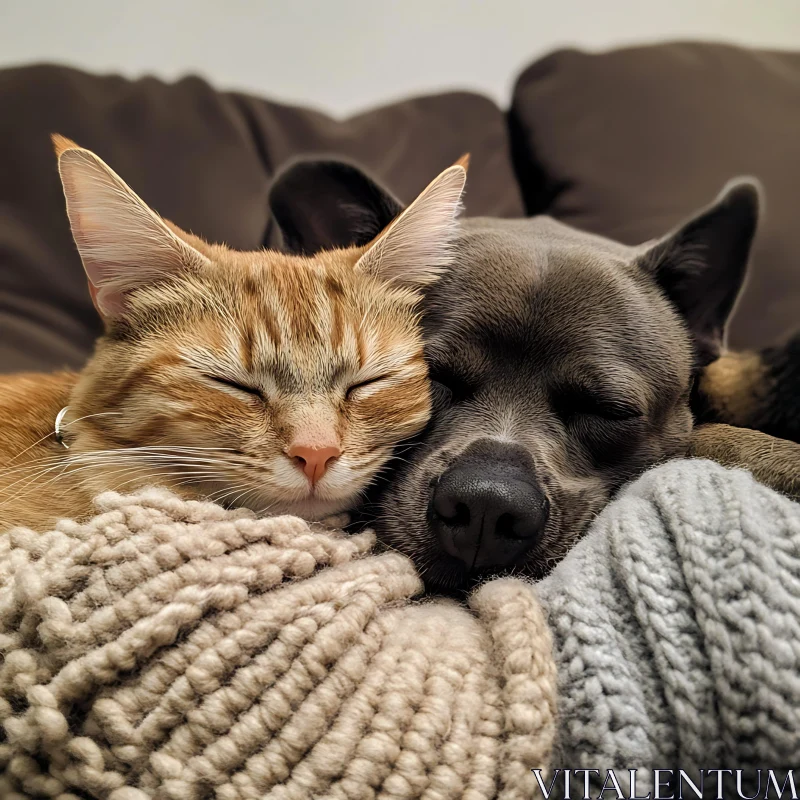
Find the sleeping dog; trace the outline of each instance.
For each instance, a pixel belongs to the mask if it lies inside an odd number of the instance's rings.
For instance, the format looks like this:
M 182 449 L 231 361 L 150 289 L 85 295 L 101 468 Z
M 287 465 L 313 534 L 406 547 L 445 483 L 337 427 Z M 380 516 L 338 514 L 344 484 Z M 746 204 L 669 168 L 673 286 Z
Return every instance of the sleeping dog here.
M 538 578 L 547 573 L 585 531 L 591 521 L 621 486 L 659 461 L 707 450 L 724 462 L 736 463 L 753 447 L 728 426 L 707 426 L 692 451 L 693 404 L 703 406 L 707 420 L 726 421 L 713 404 L 713 381 L 695 381 L 723 352 L 726 325 L 742 286 L 758 217 L 759 193 L 752 181 L 730 183 L 713 203 L 661 239 L 634 248 L 576 230 L 545 216 L 522 220 L 464 219 L 449 268 L 427 291 L 422 305 L 426 348 L 434 394 L 434 416 L 423 434 L 408 448 L 380 498 L 379 531 L 385 542 L 413 558 L 430 589 L 445 590 L 462 587 L 489 574 L 512 569 Z M 401 203 L 357 168 L 342 162 L 297 162 L 277 179 L 271 194 L 271 207 L 289 251 L 310 253 L 324 247 L 367 243 L 403 209 Z M 759 447 L 778 441 L 784 471 L 761 462 L 762 476 L 784 488 L 797 477 L 800 446 L 755 434 Z

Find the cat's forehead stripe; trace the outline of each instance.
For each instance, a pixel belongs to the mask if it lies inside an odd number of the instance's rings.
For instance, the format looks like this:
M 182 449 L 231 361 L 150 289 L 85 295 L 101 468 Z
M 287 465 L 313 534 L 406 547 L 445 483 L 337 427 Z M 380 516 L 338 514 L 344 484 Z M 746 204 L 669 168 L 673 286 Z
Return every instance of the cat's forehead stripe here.
M 325 284 L 326 290 L 329 295 L 340 299 L 344 297 L 344 289 L 340 279 L 336 276 L 325 273 Z
M 268 336 L 277 348 L 281 346 L 282 338 L 279 324 L 274 313 L 267 313 L 258 319 L 263 328 Z
M 332 349 L 338 351 L 343 347 L 344 329 L 343 311 L 340 302 L 334 299 L 332 305 L 332 322 L 330 336 L 330 340 Z
M 361 321 L 355 326 L 356 334 L 356 340 L 358 351 L 359 365 L 362 369 L 368 360 L 368 355 L 364 331 L 363 321 Z
M 253 371 L 255 360 L 256 336 L 252 324 L 247 322 L 242 326 L 241 333 L 241 360 L 246 370 Z

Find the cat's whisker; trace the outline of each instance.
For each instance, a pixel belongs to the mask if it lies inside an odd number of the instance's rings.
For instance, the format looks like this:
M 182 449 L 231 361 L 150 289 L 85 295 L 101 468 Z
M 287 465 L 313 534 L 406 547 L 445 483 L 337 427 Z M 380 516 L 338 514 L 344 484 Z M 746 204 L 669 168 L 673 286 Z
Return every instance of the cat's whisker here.
M 232 489 L 228 488 L 228 487 L 211 492 L 207 496 L 208 499 L 218 504 L 223 505 L 224 503 L 224 499 L 232 493 L 241 489 L 241 485 L 238 485 Z
M 165 473 L 161 471 L 154 471 L 156 472 L 141 476 L 136 475 L 120 484 L 115 484 L 115 491 L 119 491 L 123 487 L 135 482 L 139 482 L 143 485 L 150 485 L 152 480 L 153 485 L 158 485 L 156 482 L 158 478 L 172 477 L 176 476 L 185 477 L 186 479 L 177 483 L 170 483 L 170 487 L 187 485 L 187 484 L 218 481 L 224 479 L 224 476 L 211 472 L 197 472 L 195 473 L 182 471 Z
M 165 466 L 173 465 L 178 466 L 215 466 L 236 467 L 242 465 L 220 459 L 206 459 L 171 457 L 166 455 L 162 456 L 115 456 L 111 455 L 103 456 L 97 456 L 93 455 L 89 457 L 85 454 L 75 455 L 73 463 L 86 463 L 91 462 L 99 465 L 120 462 L 147 464 L 155 466 L 161 464 Z
M 120 483 L 116 483 L 114 488 L 117 492 L 123 487 L 135 482 L 143 486 L 150 485 L 159 485 L 160 479 L 175 477 L 181 477 L 185 480 L 178 482 L 169 482 L 169 488 L 195 483 L 212 482 L 224 480 L 225 476 L 217 472 L 203 471 L 190 471 L 182 470 L 174 472 L 166 472 L 160 469 L 149 473 L 135 474 L 130 478 Z M 117 473 L 117 478 L 123 474 L 135 473 L 139 472 L 140 467 L 129 467 Z
M 37 482 L 47 473 L 55 471 L 59 467 L 52 467 L 40 473 L 28 482 L 20 491 L 24 493 L 25 489 L 33 483 L 36 483 L 35 489 L 38 490 L 51 486 L 61 478 L 67 475 L 71 476 L 94 468 L 98 465 L 94 463 L 84 463 L 76 465 L 75 463 L 64 463 L 61 473 L 49 479 L 43 485 Z M 118 471 L 126 474 L 131 472 L 135 472 L 141 468 L 138 465 L 134 466 L 120 464 L 121 470 Z M 15 497 L 9 498 L 8 503 L 20 496 L 19 493 Z
M 56 463 L 35 471 L 4 487 L 4 493 L 21 483 L 25 483 L 18 492 L 2 502 L 7 503 L 19 498 L 20 493 L 24 494 L 27 487 L 53 471 L 61 469 L 61 474 L 45 482 L 44 486 L 49 486 L 65 474 L 71 475 L 101 466 L 107 468 L 123 467 L 126 472 L 134 472 L 148 465 L 147 459 L 131 458 L 130 454 L 120 456 L 125 450 L 111 450 L 113 451 L 81 453 L 59 459 Z M 151 467 L 159 466 L 162 470 L 154 470 L 152 475 L 165 474 L 164 469 L 177 469 L 181 467 L 203 467 L 207 472 L 210 467 L 225 468 L 227 464 L 208 459 L 202 463 L 180 462 L 173 460 L 156 465 L 149 464 Z M 188 474 L 185 468 L 181 473 L 168 473 L 171 474 Z
M 112 454 L 170 455 L 179 456 L 190 456 L 203 455 L 208 453 L 221 454 L 232 454 L 236 452 L 229 448 L 196 448 L 161 446 L 157 447 L 151 446 L 145 447 L 122 447 L 99 450 L 83 451 L 89 453 L 97 455 Z
M 65 451 L 59 454 L 30 460 L 11 468 L 0 470 L 0 477 L 3 477 L 27 470 L 36 469 L 43 466 L 52 465 L 57 465 L 65 463 L 69 458 L 74 458 L 74 455 L 68 455 Z
M 35 488 L 39 489 L 50 486 L 67 474 L 71 475 L 100 467 L 116 476 L 115 488 L 120 489 L 134 482 L 145 484 L 173 477 L 185 477 L 178 485 L 196 482 L 224 481 L 227 477 L 223 471 L 242 467 L 238 462 L 229 463 L 226 458 L 199 458 L 194 455 L 179 455 L 161 451 L 173 448 L 129 448 L 104 451 L 92 451 L 59 458 L 53 463 L 35 470 L 8 486 L 6 490 L 22 484 L 18 491 L 4 502 L 10 503 L 25 495 L 28 488 L 49 473 L 59 470 L 58 474 Z M 230 494 L 250 487 L 240 484 L 226 493 Z M 191 452 L 197 450 L 207 452 L 213 448 L 179 448 Z M 152 472 L 142 474 L 142 469 L 151 466 Z M 131 474 L 132 478 L 119 482 L 119 478 Z
M 51 437 L 56 436 L 55 429 L 44 436 L 40 438 L 24 449 L 18 453 L 9 460 L 9 463 L 13 463 L 16 459 L 23 455 L 30 450 L 43 442 Z
M 142 446 L 122 447 L 99 450 L 85 451 L 93 453 L 146 453 L 150 452 L 159 453 L 203 453 L 207 452 L 228 453 L 233 453 L 237 452 L 233 448 L 213 447 L 194 447 L 167 445 L 162 445 L 158 446 Z
M 230 469 L 231 465 L 224 462 L 211 460 L 189 461 L 169 459 L 157 460 L 129 458 L 95 457 L 88 457 L 84 455 L 76 458 L 67 465 L 71 467 L 95 467 L 112 468 L 119 466 L 134 469 L 150 468 L 154 471 L 181 470 L 186 473 L 192 470 L 211 471 L 215 470 L 221 472 Z
M 7 478 L 15 474 L 26 473 L 31 473 L 39 470 L 63 465 L 67 466 L 77 463 L 86 463 L 90 461 L 101 464 L 111 461 L 119 461 L 123 460 L 143 463 L 162 460 L 188 464 L 198 463 L 225 464 L 232 463 L 220 459 L 195 459 L 178 456 L 165 456 L 128 454 L 123 451 L 110 451 L 106 453 L 96 453 L 90 452 L 37 460 L 9 469 L 0 471 L 0 477 Z M 232 464 L 237 465 L 237 461 Z
M 170 485 L 179 486 L 199 482 L 225 481 L 230 479 L 230 473 L 245 466 L 237 462 L 230 463 L 225 459 L 217 459 L 186 457 L 177 457 L 161 453 L 133 453 L 117 450 L 99 454 L 92 452 L 90 460 L 95 464 L 107 467 L 131 461 L 135 464 L 125 470 L 137 470 L 148 465 L 155 468 L 146 476 L 137 476 L 119 485 L 124 486 L 136 480 L 143 482 L 169 477 L 186 477 L 183 481 Z M 250 484 L 240 484 L 232 488 L 226 488 L 210 495 L 213 500 L 213 495 L 223 493 L 224 496 L 250 489 Z M 88 460 L 85 454 L 81 454 L 80 460 Z M 116 458 L 121 452 L 125 453 L 122 458 Z M 169 468 L 179 470 L 175 472 L 168 472 Z
M 216 502 L 222 502 L 226 497 L 250 487 L 252 483 L 246 482 L 240 482 L 234 485 L 228 485 L 217 490 L 208 496 L 212 499 Z
M 169 452 L 169 448 L 165 448 L 163 452 L 142 448 L 119 448 L 105 451 L 90 451 L 65 455 L 61 455 L 35 460 L 0 472 L 0 476 L 6 477 L 15 473 L 51 465 L 56 465 L 94 459 L 99 462 L 103 459 L 108 458 L 114 459 L 165 460 L 179 461 L 183 463 L 217 463 L 238 464 L 243 462 L 228 457 L 204 458 L 193 455 Z
M 89 451 L 68 456 L 74 460 L 80 460 L 93 459 L 100 463 L 105 459 L 118 460 L 123 459 L 147 463 L 165 461 L 170 463 L 191 465 L 196 464 L 215 464 L 229 466 L 242 466 L 248 463 L 237 457 L 233 458 L 225 454 L 214 456 L 195 455 L 194 453 L 172 453 L 170 448 L 119 448 L 105 451 Z
M 263 516 L 267 514 L 271 508 L 273 508 L 276 504 L 275 500 L 273 502 L 261 508 L 255 512 L 257 516 Z
M 221 496 L 214 498 L 215 502 L 222 504 L 226 498 L 235 492 L 238 492 L 230 504 L 232 506 L 237 506 L 240 500 L 248 494 L 257 491 L 258 487 L 246 486 L 243 488 L 241 484 L 236 487 L 222 494 Z
M 18 475 L 21 476 L 18 480 L 23 480 L 28 476 L 32 475 L 41 470 L 52 467 L 56 467 L 64 463 L 63 458 L 55 459 L 39 460 L 7 470 L 0 471 L 0 479 L 7 480 L 11 479 Z M 10 484 L 6 484 L 3 488 L 6 489 L 10 488 Z
M 20 491 L 24 491 L 27 487 L 49 473 L 60 468 L 65 468 L 63 461 L 45 468 L 40 469 L 31 474 L 24 476 L 9 484 L 3 487 L 3 492 L 6 493 L 11 490 L 19 484 L 24 482 L 25 484 Z M 11 502 L 18 495 L 15 495 L 10 498 L 6 498 L 3 503 Z
M 251 487 L 251 488 L 242 494 L 242 495 L 235 498 L 234 503 L 237 504 L 244 498 L 253 493 L 257 492 L 259 489 L 259 487 Z
M 207 477 L 202 478 L 200 482 L 209 482 L 214 481 L 219 482 L 223 482 L 227 480 L 229 476 L 222 473 L 213 473 L 210 472 L 206 473 L 197 473 Z M 172 486 L 182 486 L 191 484 L 194 478 L 190 477 L 187 479 L 173 483 Z M 210 498 L 215 493 L 212 492 L 205 496 Z M 190 473 L 180 472 L 182 473 L 175 473 L 179 475 L 192 474 Z

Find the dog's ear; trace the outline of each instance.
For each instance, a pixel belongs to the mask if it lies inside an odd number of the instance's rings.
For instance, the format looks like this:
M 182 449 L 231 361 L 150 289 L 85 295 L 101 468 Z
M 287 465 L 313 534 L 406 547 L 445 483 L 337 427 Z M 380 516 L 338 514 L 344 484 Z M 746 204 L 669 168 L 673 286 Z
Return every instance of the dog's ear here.
M 640 258 L 640 263 L 654 278 L 684 319 L 694 342 L 696 368 L 701 368 L 720 356 L 725 344 L 726 326 L 745 280 L 750 250 L 757 227 L 761 194 L 759 184 L 751 179 L 736 179 L 725 187 L 715 202 L 651 247 Z
M 405 208 L 394 196 L 354 165 L 334 160 L 297 161 L 288 166 L 276 177 L 269 194 L 270 209 L 281 231 L 285 249 L 293 253 L 310 255 L 322 249 L 365 245 L 374 239 Z

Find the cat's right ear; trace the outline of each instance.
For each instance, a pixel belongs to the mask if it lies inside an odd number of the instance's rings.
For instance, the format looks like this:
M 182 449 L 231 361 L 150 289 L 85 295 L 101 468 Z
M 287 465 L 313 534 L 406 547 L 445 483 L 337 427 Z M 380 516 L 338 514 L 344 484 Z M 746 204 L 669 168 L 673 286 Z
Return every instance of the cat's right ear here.
M 355 265 L 355 271 L 371 275 L 383 281 L 394 282 L 416 290 L 434 281 L 451 266 L 454 257 L 453 246 L 459 228 L 458 218 L 462 208 L 462 197 L 466 181 L 469 156 L 465 155 L 456 163 L 438 175 L 421 193 L 365 250 Z
M 363 246 L 370 242 L 402 212 L 404 207 L 394 196 L 354 165 L 334 160 L 308 160 L 295 162 L 282 170 L 276 177 L 269 194 L 270 209 L 281 231 L 285 250 L 296 254 L 311 255 L 323 249 Z
M 208 263 L 207 258 L 176 235 L 170 227 L 137 196 L 117 174 L 92 152 L 78 146 L 73 142 L 55 133 L 52 138 L 56 153 L 72 233 L 85 269 L 93 302 L 103 319 L 125 314 L 128 292 L 182 271 L 199 269 Z

